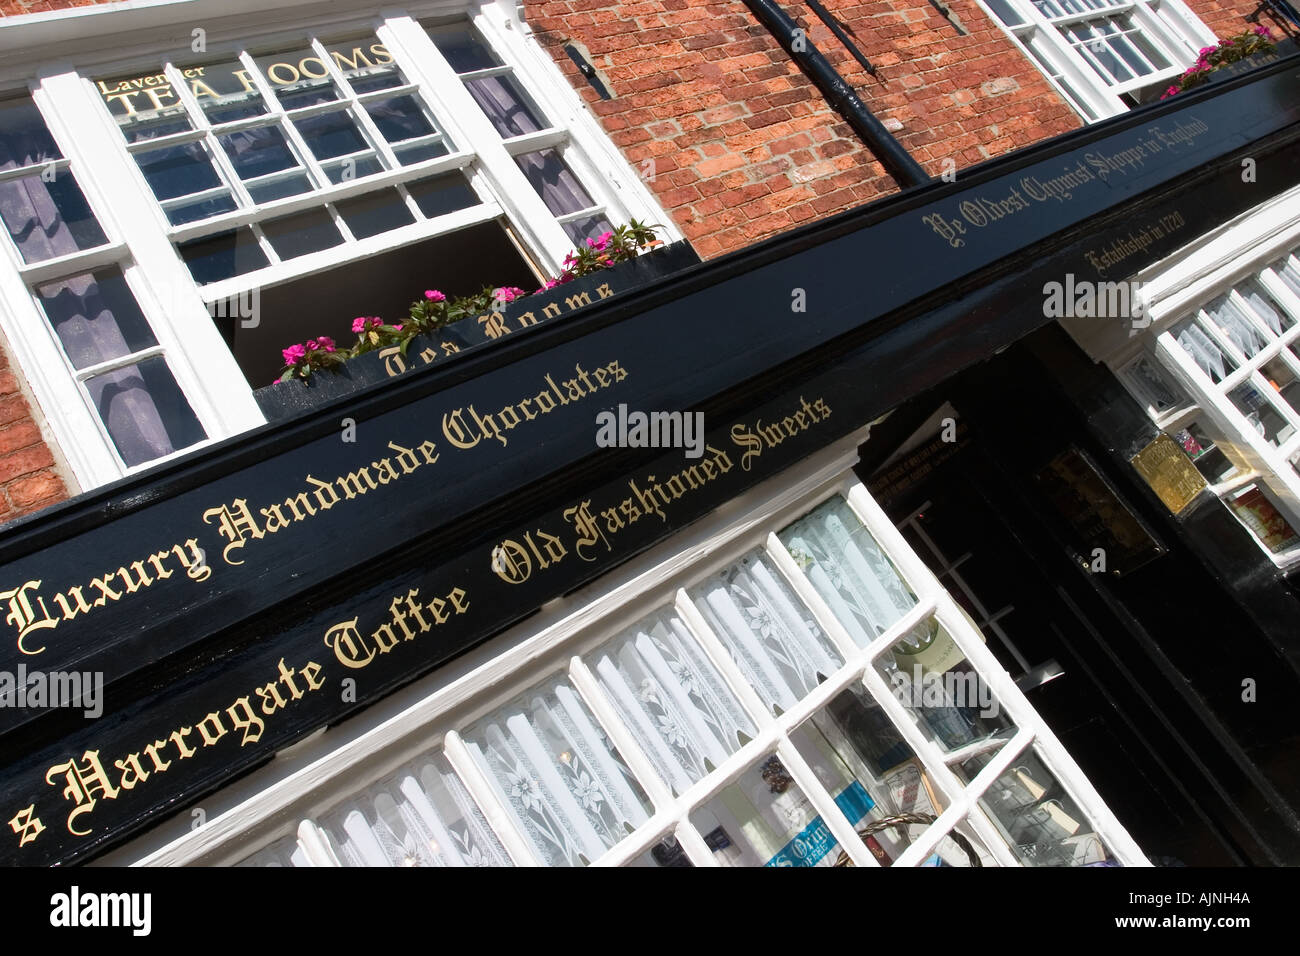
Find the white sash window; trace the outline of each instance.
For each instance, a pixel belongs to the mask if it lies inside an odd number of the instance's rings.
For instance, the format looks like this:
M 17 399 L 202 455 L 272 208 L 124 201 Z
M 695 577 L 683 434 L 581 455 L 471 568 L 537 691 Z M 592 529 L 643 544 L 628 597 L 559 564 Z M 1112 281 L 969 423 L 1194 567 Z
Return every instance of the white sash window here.
M 1029 55 L 1071 106 L 1090 123 L 1159 97 L 1173 80 L 1196 60 L 1198 49 L 1216 42 L 1214 35 L 1181 0 L 983 0 L 985 6 L 1011 37 Z

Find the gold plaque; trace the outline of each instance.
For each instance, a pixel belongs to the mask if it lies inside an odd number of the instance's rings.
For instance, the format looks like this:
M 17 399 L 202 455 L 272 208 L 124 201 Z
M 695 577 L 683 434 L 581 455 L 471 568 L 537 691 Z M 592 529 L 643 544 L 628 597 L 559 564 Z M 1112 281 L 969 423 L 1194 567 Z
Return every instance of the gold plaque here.
M 1175 441 L 1166 434 L 1162 434 L 1131 459 L 1133 466 L 1171 512 L 1177 514 L 1184 510 L 1207 485 L 1207 481 Z

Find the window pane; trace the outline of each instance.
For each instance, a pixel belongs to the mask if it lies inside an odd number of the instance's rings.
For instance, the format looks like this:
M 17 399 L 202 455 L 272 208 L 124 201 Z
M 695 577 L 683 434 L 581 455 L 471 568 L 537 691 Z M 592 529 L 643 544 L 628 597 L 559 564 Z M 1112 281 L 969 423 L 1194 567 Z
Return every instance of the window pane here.
M 216 125 L 267 113 L 266 104 L 241 62 L 236 59 L 224 62 L 189 68 L 183 71 L 194 75 L 188 77 L 191 92 L 211 123 Z
M 324 169 L 330 181 L 336 184 L 366 177 L 382 171 L 383 167 L 378 159 L 372 152 L 363 155 L 350 157 L 335 162 L 323 164 Z
M 262 229 L 278 255 L 283 259 L 288 259 L 325 249 L 342 243 L 343 239 L 328 212 L 322 208 L 264 222 Z
M 435 28 L 429 31 L 435 44 L 454 70 L 459 74 L 498 66 L 499 62 L 471 25 L 466 23 L 452 26 Z
M 1300 537 L 1262 488 L 1255 484 L 1228 495 L 1224 500 L 1236 518 L 1273 553 L 1282 553 L 1300 544 Z
M 944 749 L 951 750 L 997 736 L 1007 736 L 1015 729 L 988 685 L 970 663 L 950 635 L 934 618 L 920 624 L 874 661 L 874 666 L 897 698 L 915 717 L 919 726 Z
M 247 227 L 180 244 L 178 248 L 195 281 L 200 285 L 228 278 L 264 267 L 269 263 L 252 232 Z
M 632 729 L 655 768 L 678 795 L 719 765 L 757 732 L 751 721 L 679 616 L 668 610 L 655 613 L 619 635 L 591 654 L 588 662 L 624 722 Z
M 509 73 L 497 76 L 477 78 L 466 81 L 466 87 L 475 101 L 491 121 L 498 134 L 505 139 L 546 128 L 546 124 L 540 117 L 540 112 L 533 106 L 517 81 Z
M 151 74 L 139 72 L 97 81 L 96 87 L 117 123 L 128 143 L 189 131 L 193 128 L 181 102 L 164 73 L 160 70 Z
M 1221 381 L 1236 368 L 1235 363 L 1218 346 L 1195 321 L 1190 320 L 1180 327 L 1171 330 L 1176 341 L 1192 358 L 1199 367 L 1216 383 Z
M 386 189 L 358 197 L 337 202 L 335 206 L 356 238 L 361 239 L 407 225 L 416 220 L 396 189 Z
M 89 273 L 85 273 L 40 286 L 36 290 L 38 300 L 74 368 L 80 369 L 157 345 L 156 340 L 121 272 L 116 266 Z
M 517 156 L 516 161 L 532 186 L 553 214 L 560 215 L 576 212 L 594 205 L 592 198 L 557 152 L 552 148 Z
M 226 152 L 240 178 L 246 180 L 295 167 L 299 164 L 279 126 L 266 126 L 242 130 L 219 136 L 218 140 Z
M 410 165 L 445 155 L 449 152 L 447 145 L 444 139 L 440 137 L 431 141 L 427 142 L 395 147 L 394 152 L 399 162 L 404 165 Z
M 1013 765 L 989 786 L 978 803 L 1006 839 L 1025 866 L 1081 866 L 1112 861 L 1113 857 L 1075 802 L 1033 750 L 1016 758 Z M 953 767 L 959 778 L 968 784 L 992 757 L 988 754 L 979 754 Z
M 85 384 L 91 399 L 125 464 L 135 466 L 187 447 L 203 440 L 206 434 L 163 358 L 151 357 L 131 366 L 91 377 Z
M 136 160 L 155 195 L 161 201 L 191 194 L 218 187 L 223 185 L 210 156 L 202 144 L 195 142 L 137 153 Z
M 305 173 L 281 177 L 275 177 L 264 182 L 247 184 L 247 188 L 251 199 L 255 202 L 261 204 L 309 191 L 313 186 Z
M 810 610 L 788 586 L 773 563 L 762 550 L 755 550 L 691 590 L 689 594 L 715 635 L 724 644 L 754 690 L 774 712 L 788 710 L 843 664 L 843 660 L 815 621 Z
M 407 184 L 407 189 L 424 215 L 430 218 L 478 205 L 480 200 L 460 172 L 417 181 Z
M 443 755 L 439 754 L 420 758 L 358 795 L 352 796 L 322 817 L 322 828 L 337 859 L 345 866 L 430 866 L 434 867 L 509 866 L 513 863 Z
M 369 145 L 358 129 L 350 113 L 346 110 L 337 110 L 323 114 L 296 119 L 294 123 L 317 159 L 323 160 L 358 152 L 367 149 Z
M 916 603 L 916 599 L 895 568 L 843 498 L 837 495 L 779 533 L 779 537 L 801 569 L 859 646 L 865 646 L 891 626 Z
M 1242 311 L 1230 297 L 1224 296 L 1207 305 L 1205 310 L 1211 319 L 1244 356 L 1248 358 L 1256 354 L 1266 343 L 1266 336 L 1263 331 L 1255 327 L 1248 315 Z
M 632 860 L 626 865 L 630 867 L 690 867 L 694 866 L 674 836 L 669 835 L 659 841 L 642 854 Z
M 360 94 L 379 89 L 402 85 L 406 80 L 394 63 L 386 48 L 373 35 L 346 41 L 342 41 L 327 45 L 335 65 L 347 79 L 355 93 Z
M 1275 446 L 1281 444 L 1295 431 L 1275 405 L 1277 393 L 1270 388 L 1271 396 L 1251 382 L 1246 382 L 1229 392 L 1228 396 L 1234 405 L 1246 418 L 1248 422 L 1265 441 Z
M 1248 279 L 1236 285 L 1236 290 L 1242 297 L 1260 324 L 1275 336 L 1294 326 L 1295 320 L 1285 309 L 1281 307 L 1256 279 Z
M 651 805 L 620 756 L 572 687 L 564 679 L 552 679 L 483 718 L 464 733 L 464 741 L 491 781 L 521 832 L 528 838 L 544 865 L 579 866 L 593 861 L 648 818 Z
M 0 171 L 24 166 L 41 164 L 60 158 L 61 154 L 35 105 L 31 100 L 24 98 L 0 103 Z
M 1007 0 L 988 0 L 988 4 L 996 16 L 1004 23 L 1008 25 L 1016 25 L 1022 23 L 1023 19 L 1015 10 Z
M 840 847 L 821 817 L 789 774 L 779 758 L 773 755 L 750 767 L 739 778 L 690 814 L 690 821 L 704 837 L 721 866 L 776 866 L 791 867 L 832 866 L 837 859 Z
M 612 230 L 612 226 L 604 216 L 588 216 L 562 223 L 563 228 L 575 245 L 585 245 L 588 239 L 594 239 L 606 232 Z
M 399 142 L 435 133 L 436 129 L 425 114 L 414 96 L 408 94 L 366 103 L 365 108 L 386 140 L 390 142 Z
M 23 259 L 28 264 L 103 245 L 107 240 L 78 185 L 70 172 L 64 169 L 58 171 L 50 182 L 40 175 L 27 176 L 0 184 L 0 217 Z
M 255 61 L 269 82 L 282 107 L 287 110 L 305 107 L 339 99 L 338 90 L 329 75 L 328 69 L 309 46 L 300 49 L 257 57 Z
M 204 199 L 192 202 L 182 202 L 168 204 L 165 211 L 170 223 L 174 225 L 180 225 L 205 219 L 235 210 L 238 206 L 229 191 L 225 191 L 220 194 Z

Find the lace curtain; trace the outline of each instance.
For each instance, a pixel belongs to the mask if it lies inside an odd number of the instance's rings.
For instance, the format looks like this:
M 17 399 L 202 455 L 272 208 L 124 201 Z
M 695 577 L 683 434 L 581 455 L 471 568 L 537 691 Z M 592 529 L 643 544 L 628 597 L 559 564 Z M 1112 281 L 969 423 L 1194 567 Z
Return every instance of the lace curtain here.
M 836 496 L 781 532 L 779 537 L 815 588 L 859 646 L 865 646 L 899 619 L 916 601 L 894 568 L 843 498 Z
M 593 668 L 608 696 L 637 737 L 657 772 L 679 794 L 716 767 L 756 732 L 754 726 L 678 615 L 662 610 L 632 627 L 593 654 Z
M 427 866 L 434 867 L 511 866 L 511 861 L 482 814 L 443 756 L 424 757 L 329 815 L 323 823 L 340 863 L 346 866 Z
M 711 629 L 726 647 L 748 681 L 769 708 L 786 711 L 843 663 L 813 618 L 812 613 L 787 586 L 765 553 L 757 549 L 692 590 L 690 594 Z
M 481 721 L 464 735 L 465 743 L 496 787 L 521 832 L 527 836 L 545 865 L 574 866 L 591 862 L 648 818 L 650 804 L 614 747 L 570 685 L 560 680 L 539 687 Z

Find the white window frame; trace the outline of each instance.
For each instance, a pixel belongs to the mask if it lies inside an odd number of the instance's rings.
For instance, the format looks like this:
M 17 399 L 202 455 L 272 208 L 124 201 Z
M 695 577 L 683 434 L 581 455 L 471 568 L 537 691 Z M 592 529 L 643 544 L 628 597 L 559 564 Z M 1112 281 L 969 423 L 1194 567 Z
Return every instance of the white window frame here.
M 977 837 L 997 865 L 1021 864 L 977 801 L 984 790 L 1030 749 L 1062 784 L 1115 857 L 1126 866 L 1147 866 L 1149 862 L 991 652 L 958 604 L 939 584 L 852 472 L 861 432 L 752 490 L 627 566 L 542 609 L 539 615 L 372 708 L 355 726 L 326 730 L 207 804 L 208 823 L 191 833 L 178 825 L 105 858 L 108 865 L 232 864 L 277 841 L 294 838 L 312 865 L 336 865 L 312 817 L 418 755 L 441 748 L 517 865 L 538 864 L 526 838 L 514 830 L 492 787 L 468 752 L 457 731 L 547 676 L 566 674 L 606 729 L 655 806 L 648 820 L 594 862 L 598 866 L 622 865 L 673 834 L 694 865 L 718 865 L 712 853 L 690 822 L 690 813 L 767 754 L 776 753 L 856 866 L 878 866 L 786 734 L 855 682 L 862 680 L 920 760 L 945 804 L 939 817 L 894 863 L 919 866 L 954 825 Z M 755 720 L 758 734 L 709 774 L 677 797 L 660 781 L 633 734 L 628 733 L 580 656 L 664 604 L 673 606 L 698 636 L 715 667 Z M 756 546 L 763 546 L 847 662 L 814 691 L 782 715 L 773 717 L 695 610 L 684 590 Z M 870 662 L 914 626 L 933 614 L 988 684 L 1016 729 L 969 785 L 963 785 L 949 767 L 991 748 L 987 739 L 947 753 L 922 730 Z M 856 645 L 776 538 L 775 531 L 837 493 L 842 496 L 888 555 L 918 600 L 915 606 L 865 649 Z
M 211 317 L 222 301 L 504 215 L 513 241 L 538 272 L 555 276 L 573 243 L 519 170 L 499 135 L 449 68 L 418 21 L 436 17 L 467 16 L 553 125 L 537 139 L 557 148 L 613 224 L 633 218 L 659 225 L 664 241 L 680 240 L 681 234 L 530 32 L 516 3 L 486 0 L 419 0 L 377 13 L 365 0 L 326 4 L 298 3 L 290 20 L 279 6 L 242 0 L 178 0 L 152 4 L 145 23 L 131 4 L 85 7 L 0 20 L 1 90 L 29 90 L 107 236 L 126 264 L 131 286 L 178 383 L 212 443 L 266 422 L 244 377 Z M 132 71 L 156 72 L 172 59 L 178 63 L 368 32 L 385 44 L 460 152 L 361 180 L 228 214 L 231 226 L 283 214 L 445 170 L 464 168 L 481 205 L 324 251 L 201 287 L 196 284 L 172 243 L 211 230 L 214 220 L 171 228 L 94 84 L 94 78 Z M 0 324 L 79 486 L 86 490 L 158 464 L 161 458 L 129 469 L 122 463 L 97 417 L 66 370 L 62 351 L 15 270 L 0 268 Z M 207 48 L 201 55 L 177 47 L 177 23 L 188 32 L 194 22 L 205 25 Z M 103 41 L 116 30 L 127 30 L 120 43 Z
M 1141 284 L 1149 327 L 1135 337 L 1118 328 L 1102 332 L 1098 320 L 1066 320 L 1061 322 L 1090 354 L 1108 365 L 1162 431 L 1173 433 L 1198 420 L 1209 422 L 1228 444 L 1237 473 L 1209 488 L 1221 500 L 1252 484 L 1260 485 L 1293 528 L 1300 532 L 1300 475 L 1288 459 L 1300 451 L 1300 428 L 1278 449 L 1263 439 L 1226 395 L 1175 341 L 1169 329 L 1236 285 L 1253 276 L 1287 252 L 1300 247 L 1300 190 L 1299 186 L 1234 218 L 1132 277 Z M 1150 358 L 1190 399 L 1162 413 L 1152 406 L 1145 390 L 1128 371 L 1143 354 Z M 1265 276 L 1259 280 L 1271 296 L 1300 320 L 1300 298 L 1282 282 Z M 1300 545 L 1274 554 L 1251 532 L 1244 529 L 1274 565 L 1283 570 L 1300 566 Z M 1277 341 L 1246 363 L 1251 368 L 1264 362 L 1282 346 Z M 1300 333 L 1292 329 L 1283 334 L 1282 343 L 1300 341 Z M 1224 381 L 1242 381 L 1242 357 L 1237 355 L 1237 375 Z
M 1013 10 L 1022 23 L 1008 25 L 987 0 L 979 0 L 986 13 L 1038 69 L 1064 99 L 1087 123 L 1126 113 L 1130 108 L 1121 95 L 1164 85 L 1181 75 L 1196 60 L 1197 50 L 1217 42 L 1215 35 L 1182 0 L 1103 0 L 1110 5 L 1084 13 L 1049 18 L 1035 6 L 1033 0 L 999 0 Z M 1144 37 L 1169 60 L 1170 66 L 1124 82 L 1107 83 L 1089 62 L 1090 52 L 1076 50 L 1060 30 L 1078 22 L 1129 14 Z

